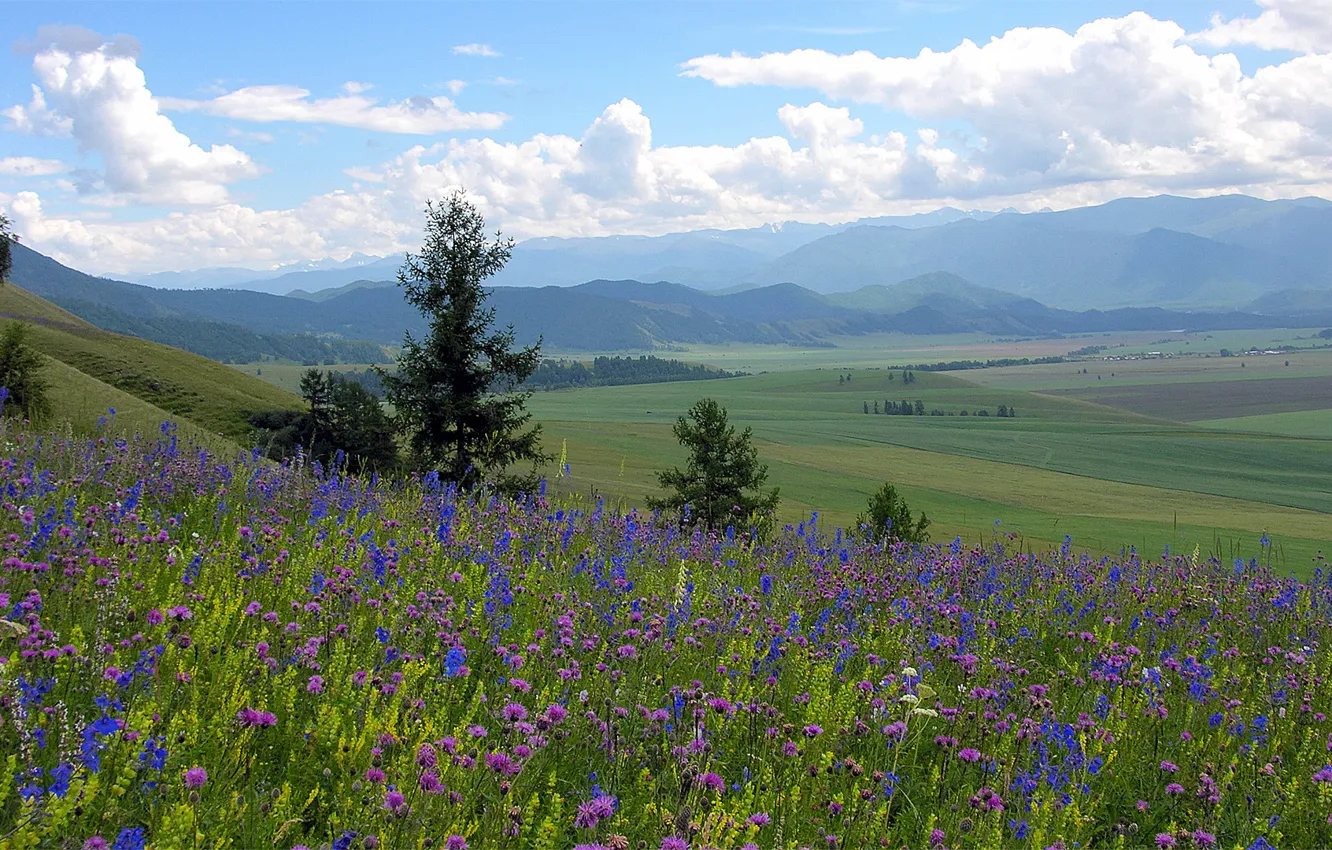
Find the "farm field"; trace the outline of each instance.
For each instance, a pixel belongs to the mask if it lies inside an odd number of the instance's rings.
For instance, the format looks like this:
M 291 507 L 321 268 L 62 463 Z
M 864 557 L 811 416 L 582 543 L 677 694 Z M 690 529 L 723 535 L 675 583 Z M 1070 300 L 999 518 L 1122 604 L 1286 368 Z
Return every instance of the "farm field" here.
M 1125 547 L 1252 553 L 1264 530 L 1274 539 L 1273 557 L 1301 575 L 1332 539 L 1332 433 L 1319 430 L 1332 388 L 1332 350 L 1298 351 L 1282 357 L 1185 357 L 1048 364 L 942 373 L 918 372 L 916 383 L 904 387 L 897 369 L 891 382 L 883 364 L 913 360 L 1045 356 L 1093 343 L 1083 339 L 996 342 L 987 338 L 881 336 L 840 340 L 850 347 L 803 350 L 753 345 L 657 354 L 759 373 L 748 378 L 535 393 L 529 407 L 546 429 L 547 448 L 557 453 L 566 443 L 571 475 L 551 483 L 559 492 L 602 495 L 632 506 L 656 491 L 656 472 L 684 458 L 670 430 L 675 418 L 700 397 L 712 395 L 728 408 L 735 423 L 752 426 L 775 484 L 783 489 L 783 519 L 795 523 L 817 509 L 829 523 L 850 526 L 870 493 L 887 479 L 899 485 L 914 508 L 930 515 L 935 538 L 987 539 L 998 530 L 1037 548 L 1060 545 L 1066 535 L 1093 552 L 1118 552 Z M 1243 340 L 1266 344 L 1310 344 L 1308 330 L 1188 335 L 1201 350 Z M 294 391 L 306 366 L 265 362 L 238 367 Z M 916 401 L 954 416 L 865 416 L 865 405 Z M 1162 334 L 1117 337 L 1146 351 L 1162 346 Z M 999 404 L 1016 409 L 1016 419 L 996 418 Z
M 530 404 L 555 450 L 566 440 L 571 476 L 556 485 L 575 491 L 622 497 L 635 504 L 655 489 L 655 471 L 684 459 L 669 429 L 676 417 L 701 396 L 710 395 L 728 408 L 735 424 L 752 426 L 774 483 L 783 489 L 784 516 L 791 522 L 816 509 L 832 523 L 849 525 L 871 491 L 886 479 L 900 485 L 912 505 L 932 517 L 936 537 L 986 538 L 998 529 L 1027 538 L 1035 548 L 1057 544 L 1067 533 L 1080 546 L 1107 552 L 1134 545 L 1146 551 L 1200 547 L 1205 551 L 1252 551 L 1266 529 L 1289 567 L 1303 573 L 1332 539 L 1332 442 L 1212 431 L 1075 400 L 971 384 L 968 373 L 919 373 L 916 383 L 903 388 L 900 374 L 890 383 L 885 371 L 851 372 L 852 382 L 839 385 L 835 371 L 785 372 L 692 385 L 668 384 L 537 393 Z M 950 411 L 988 409 L 990 417 L 864 415 L 863 405 L 874 400 L 913 401 L 920 398 L 927 409 Z M 999 404 L 1015 408 L 1017 419 L 994 417 Z
M 1209 420 L 1205 423 L 1208 428 L 1226 430 L 1276 434 L 1291 436 L 1326 438 L 1332 437 L 1332 410 L 1321 409 Z

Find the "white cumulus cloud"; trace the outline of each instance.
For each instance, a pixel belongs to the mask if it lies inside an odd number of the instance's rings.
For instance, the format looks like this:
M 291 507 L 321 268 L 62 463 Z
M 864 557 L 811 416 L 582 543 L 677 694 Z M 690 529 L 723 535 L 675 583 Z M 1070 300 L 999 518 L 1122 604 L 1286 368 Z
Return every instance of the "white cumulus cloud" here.
M 969 127 L 969 131 L 939 147 L 937 135 L 926 141 L 929 157 L 959 179 L 972 180 L 975 195 L 1041 191 L 1098 181 L 1135 179 L 1158 191 L 1187 190 L 1219 185 L 1327 180 L 1332 139 L 1326 132 L 1332 113 L 1327 93 L 1332 87 L 1332 71 L 1325 56 L 1304 56 L 1245 75 L 1233 55 L 1208 56 L 1194 51 L 1179 25 L 1134 12 L 1126 17 L 1093 21 L 1071 33 L 1055 28 L 1017 28 L 980 45 L 967 40 L 948 52 L 924 50 L 914 57 L 882 57 L 864 50 L 844 55 L 809 49 L 759 55 L 704 55 L 685 62 L 682 73 L 726 87 L 759 85 L 815 89 L 828 97 L 882 106 L 924 123 Z
M 31 103 L 4 110 L 13 128 L 23 133 L 71 135 L 83 150 L 100 153 L 104 169 L 91 188 L 106 203 L 216 204 L 227 200 L 226 183 L 258 175 L 259 169 L 246 154 L 230 145 L 214 145 L 206 149 L 194 143 L 162 114 L 132 51 L 123 40 L 93 46 L 86 30 L 59 31 L 48 46 L 36 48 L 32 67 L 40 85 L 34 85 Z M 79 49 L 72 53 L 63 46 L 74 40 Z
M 429 135 L 455 131 L 497 129 L 508 119 L 503 113 L 463 112 L 448 97 L 417 95 L 400 101 L 381 104 L 363 94 L 370 86 L 359 83 L 349 83 L 344 86 L 344 94 L 328 98 L 312 98 L 310 90 L 290 85 L 262 85 L 245 87 L 207 100 L 162 98 L 162 106 L 168 110 L 199 111 L 228 118 L 256 122 L 292 122 L 334 125 L 388 133 Z
M 1192 36 L 1192 40 L 1220 47 L 1240 45 L 1253 46 L 1268 50 L 1289 50 L 1303 53 L 1326 52 L 1332 49 L 1332 0 L 1256 0 L 1263 10 L 1257 17 L 1241 16 L 1227 20 L 1219 15 L 1214 15 L 1209 28 Z

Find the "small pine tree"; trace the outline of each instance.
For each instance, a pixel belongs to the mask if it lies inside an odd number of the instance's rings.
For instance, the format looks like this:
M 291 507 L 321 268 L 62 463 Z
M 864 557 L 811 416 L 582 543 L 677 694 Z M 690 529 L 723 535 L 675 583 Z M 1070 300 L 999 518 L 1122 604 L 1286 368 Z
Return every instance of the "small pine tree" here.
M 923 400 L 918 399 L 915 403 L 914 408 L 914 414 L 920 416 L 925 415 L 926 409 Z
M 335 444 L 347 454 L 348 463 L 353 469 L 364 468 L 379 470 L 393 469 L 398 463 L 399 458 L 392 420 L 385 412 L 379 400 L 360 383 L 341 376 L 330 374 L 330 393 L 331 425 Z
M 879 404 L 877 400 L 874 403 L 874 414 L 880 414 Z
M 863 412 L 868 415 L 870 411 L 869 408 L 869 403 L 864 401 L 863 406 Z
M 30 346 L 27 341 L 30 328 L 25 322 L 13 321 L 8 323 L 0 337 L 0 387 L 7 391 L 3 402 L 3 413 L 16 413 L 31 421 L 38 421 L 50 415 L 51 407 L 47 394 L 49 385 L 40 373 L 44 363 L 42 355 Z
M 767 466 L 759 463 L 750 427 L 739 433 L 729 424 L 726 411 L 714 399 L 706 398 L 696 403 L 685 416 L 679 417 L 673 431 L 679 441 L 690 453 L 686 469 L 673 468 L 658 474 L 660 485 L 671 492 L 666 497 L 649 497 L 647 503 L 650 508 L 679 514 L 713 529 L 748 520 L 753 514 L 774 511 L 780 501 L 777 488 L 765 493 L 762 489 L 767 477 Z
M 310 452 L 316 457 L 322 458 L 325 454 L 323 446 L 330 441 L 332 428 L 332 414 L 330 408 L 332 397 L 332 376 L 317 369 L 307 369 L 302 376 L 300 384 L 300 394 L 308 404 L 307 431 L 305 436 Z
M 929 539 L 927 528 L 931 523 L 922 511 L 918 519 L 913 520 L 908 505 L 891 484 L 885 483 L 870 498 L 865 511 L 857 517 L 857 525 L 870 540 L 875 541 L 886 539 L 914 543 L 926 543 Z

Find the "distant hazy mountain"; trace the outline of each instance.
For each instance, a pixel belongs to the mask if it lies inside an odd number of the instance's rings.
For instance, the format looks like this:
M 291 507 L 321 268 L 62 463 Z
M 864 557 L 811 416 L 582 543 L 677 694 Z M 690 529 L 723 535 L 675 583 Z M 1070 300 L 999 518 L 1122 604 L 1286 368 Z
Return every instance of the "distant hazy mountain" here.
M 402 255 L 379 258 L 356 255 L 359 259 L 322 268 L 310 268 L 294 270 L 252 281 L 233 287 L 277 295 L 285 295 L 297 289 L 311 292 L 332 287 L 336 287 L 362 280 L 394 280 L 402 263 Z
M 516 245 L 511 263 L 494 281 L 496 285 L 523 286 L 572 285 L 599 278 L 626 278 L 675 281 L 702 288 L 722 288 L 736 284 L 742 273 L 813 240 L 859 224 L 876 224 L 915 228 L 935 226 L 967 218 L 984 219 L 996 214 L 944 208 L 927 213 L 870 219 L 839 225 L 787 223 L 751 229 L 694 231 L 654 237 L 634 236 L 530 239 Z M 161 273 L 132 277 L 135 282 L 170 288 L 236 287 L 282 295 L 298 290 L 309 293 L 365 280 L 394 280 L 403 260 L 401 254 L 380 258 L 357 254 L 345 261 L 323 260 L 284 266 L 268 271 L 223 268 Z
M 1076 311 L 1049 306 L 1024 294 L 978 285 L 952 271 L 934 271 L 827 295 L 789 281 L 724 293 L 708 292 L 671 282 L 596 280 L 570 287 L 492 287 L 491 298 L 500 325 L 512 324 L 521 343 L 543 339 L 547 352 L 642 349 L 681 343 L 822 343 L 832 337 L 887 331 L 914 333 L 980 332 L 1024 336 L 1120 330 L 1210 329 L 1332 324 L 1332 311 L 1318 289 L 1286 296 L 1287 302 L 1256 303 L 1252 312 L 1185 312 L 1152 306 Z M 238 289 L 168 290 L 84 275 L 18 244 L 14 251 L 14 282 L 95 324 L 223 358 L 257 351 L 300 359 L 351 358 L 368 344 L 398 345 L 405 331 L 422 334 L 426 324 L 392 283 L 361 281 L 290 297 Z M 1041 291 L 1047 277 L 1086 285 L 1095 279 L 1125 282 L 1123 292 L 1147 292 L 1154 298 L 1184 299 L 1204 284 L 1214 292 L 1233 279 L 1274 281 L 1279 262 L 1257 263 L 1249 249 L 1161 229 L 1130 235 L 1070 231 L 1043 249 L 1031 234 L 1036 216 L 1001 216 L 987 221 L 962 221 L 936 228 L 857 227 L 809 243 L 780 258 L 787 273 L 815 272 L 825 286 L 832 275 L 880 274 L 876 269 L 956 260 L 942 248 L 936 234 L 950 227 L 962 231 L 947 244 L 967 244 L 975 269 L 992 277 L 1006 275 L 1016 287 Z
M 817 293 L 845 293 L 939 272 L 953 274 L 979 287 L 1008 292 L 1067 309 L 1149 307 L 1192 309 L 1236 308 L 1277 290 L 1332 288 L 1332 202 L 1314 198 L 1274 201 L 1234 195 L 1199 199 L 1164 196 L 1122 199 L 1091 207 L 1031 214 L 971 212 L 948 208 L 914 216 L 873 218 L 837 225 L 791 223 L 743 230 L 706 230 L 653 237 L 637 236 L 531 239 L 516 245 L 509 265 L 491 281 L 496 286 L 574 286 L 589 281 L 669 281 L 699 290 L 730 292 L 790 282 Z M 266 275 L 231 268 L 154 275 L 144 280 L 155 285 L 238 287 L 265 293 L 307 295 L 339 287 L 395 279 L 402 257 L 375 258 L 359 255 L 342 262 L 324 261 L 288 266 Z M 933 291 L 934 303 L 949 313 L 960 305 L 942 302 L 943 292 Z M 832 306 L 864 307 L 843 300 Z
M 1267 294 L 1255 300 L 1246 307 L 1247 311 L 1257 314 L 1275 316 L 1299 316 L 1303 315 L 1332 314 L 1332 288 L 1326 289 L 1287 289 Z
M 386 258 L 356 253 L 345 260 L 322 259 L 281 265 L 275 268 L 260 270 L 230 267 L 208 268 L 185 271 L 173 271 L 124 276 L 128 281 L 159 288 L 190 289 L 236 287 L 267 291 L 271 281 L 281 278 L 285 280 L 287 275 L 329 271 L 335 273 L 348 270 L 356 277 L 367 277 L 366 273 L 356 274 L 353 270 L 378 263 Z M 383 272 L 378 267 L 368 275 L 373 277 Z
M 186 289 L 240 286 L 270 277 L 275 273 L 271 270 L 257 270 L 229 267 L 220 267 L 181 271 L 170 271 L 146 274 L 125 276 L 128 281 L 159 288 Z
M 1163 306 L 1179 308 L 1222 308 L 1239 306 L 1266 292 L 1298 285 L 1324 286 L 1332 284 L 1330 269 L 1317 263 L 1312 250 L 1294 249 L 1284 255 L 1162 228 L 1133 233 L 1073 229 L 1059 221 L 1059 212 L 1036 216 L 1000 216 L 983 222 L 965 221 L 929 229 L 858 227 L 811 242 L 748 275 L 749 283 L 793 282 L 822 293 L 850 291 L 942 270 L 977 284 L 1032 298 L 1069 309 Z

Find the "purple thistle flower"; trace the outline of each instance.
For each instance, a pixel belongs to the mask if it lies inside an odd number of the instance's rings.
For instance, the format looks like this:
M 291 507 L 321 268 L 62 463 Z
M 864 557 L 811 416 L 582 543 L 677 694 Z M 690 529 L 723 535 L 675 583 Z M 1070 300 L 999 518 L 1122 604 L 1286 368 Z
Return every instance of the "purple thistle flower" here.
M 205 785 L 208 780 L 208 775 L 205 769 L 199 766 L 195 766 L 186 770 L 184 774 L 184 783 L 187 788 L 196 789 Z

